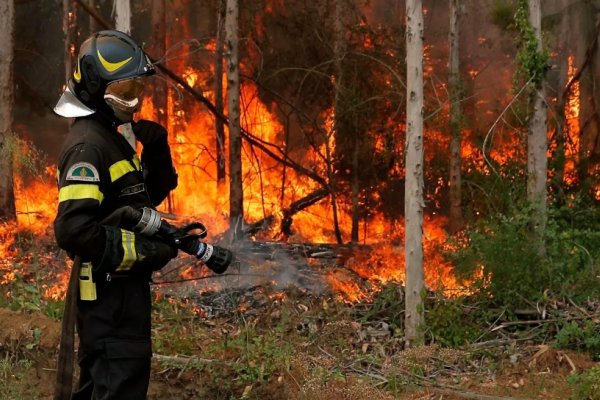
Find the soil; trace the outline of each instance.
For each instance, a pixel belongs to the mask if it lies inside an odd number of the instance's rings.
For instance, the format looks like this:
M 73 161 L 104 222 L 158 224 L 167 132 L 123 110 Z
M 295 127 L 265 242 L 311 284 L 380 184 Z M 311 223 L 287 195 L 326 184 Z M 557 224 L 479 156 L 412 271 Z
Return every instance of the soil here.
M 568 399 L 570 395 L 567 379 L 571 373 L 584 371 L 596 365 L 587 355 L 569 351 L 558 350 L 545 345 L 525 345 L 519 348 L 512 348 L 502 360 L 494 372 L 483 370 L 478 374 L 461 374 L 459 370 L 436 381 L 424 382 L 422 387 L 398 385 L 396 393 L 383 389 L 383 381 L 378 377 L 371 379 L 363 374 L 345 376 L 324 383 L 311 377 L 310 372 L 316 365 L 325 365 L 327 356 L 320 360 L 309 350 L 296 347 L 289 373 L 274 377 L 267 382 L 246 387 L 247 396 L 239 398 L 274 399 L 358 400 L 399 399 L 509 399 Z M 56 359 L 60 333 L 60 322 L 48 318 L 38 312 L 20 312 L 0 308 L 0 348 L 5 360 L 27 359 L 33 362 L 23 377 L 19 375 L 18 367 L 11 371 L 11 376 L 1 377 L 15 387 L 14 392 L 20 394 L 14 399 L 27 398 L 52 399 Z M 212 390 L 208 376 L 199 372 L 165 366 L 155 358 L 153 362 L 153 370 L 148 399 L 219 399 Z M 392 368 L 402 366 L 402 359 L 420 360 L 413 349 L 411 353 L 399 354 L 397 359 L 391 359 Z M 429 346 L 418 350 L 424 360 L 428 359 L 427 352 L 434 351 Z M 214 324 L 215 331 L 222 328 Z M 456 387 L 461 387 L 462 392 L 457 392 Z

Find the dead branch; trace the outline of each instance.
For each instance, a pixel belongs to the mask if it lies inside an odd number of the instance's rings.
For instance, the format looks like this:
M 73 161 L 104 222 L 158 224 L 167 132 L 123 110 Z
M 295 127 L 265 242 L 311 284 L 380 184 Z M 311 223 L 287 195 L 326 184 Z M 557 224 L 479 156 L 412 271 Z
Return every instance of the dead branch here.
M 328 195 L 329 191 L 323 187 L 312 192 L 300 199 L 290 204 L 290 206 L 283 211 L 281 231 L 284 235 L 291 236 L 291 231 L 292 217 L 297 213 L 316 203 Z M 275 217 L 271 215 L 244 227 L 244 235 L 249 236 L 257 233 L 261 230 L 269 228 L 274 221 Z
M 582 320 L 586 320 L 590 319 L 599 318 L 600 314 L 596 314 L 592 315 L 580 316 L 575 316 L 560 318 L 544 319 L 538 320 L 534 320 L 514 321 L 504 322 L 490 330 L 491 332 L 499 330 L 510 326 L 529 325 L 547 324 L 552 323 L 569 321 Z
M 457 396 L 465 399 L 474 400 L 527 400 L 522 398 L 509 397 L 486 395 L 480 394 L 472 392 L 469 392 L 439 385 L 435 387 L 425 387 L 428 389 L 438 394 L 442 395 L 453 396 Z
M 332 259 L 349 257 L 356 250 L 369 250 L 370 246 L 366 245 L 324 244 L 300 243 L 268 242 L 255 242 L 251 241 L 240 244 L 236 249 L 237 251 L 263 254 L 266 256 L 273 256 L 279 253 L 283 252 L 293 256 L 305 258 Z

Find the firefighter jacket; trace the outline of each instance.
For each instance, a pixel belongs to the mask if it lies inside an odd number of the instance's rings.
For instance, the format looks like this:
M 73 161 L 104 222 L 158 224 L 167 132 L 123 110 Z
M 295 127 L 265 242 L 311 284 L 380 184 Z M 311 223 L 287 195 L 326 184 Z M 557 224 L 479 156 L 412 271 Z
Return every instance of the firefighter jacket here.
M 59 156 L 58 169 L 59 202 L 54 227 L 57 244 L 70 254 L 79 256 L 83 262 L 81 270 L 82 276 L 89 268 L 94 272 L 80 279 L 77 319 L 77 328 L 80 338 L 80 358 L 101 352 L 110 357 L 148 357 L 151 353 L 150 329 L 151 299 L 149 284 L 152 271 L 162 268 L 178 252 L 173 246 L 140 235 L 122 227 L 105 225 L 102 221 L 115 210 L 124 206 L 137 208 L 157 206 L 177 183 L 177 177 L 173 168 L 168 144 L 163 143 L 156 149 L 150 144 L 144 147 L 141 161 L 126 140 L 111 123 L 95 114 L 89 117 L 77 118 L 72 125 Z M 93 293 L 87 291 L 85 283 L 93 283 Z
M 149 144 L 142 154 L 142 162 L 124 137 L 110 124 L 104 123 L 98 116 L 75 119 L 59 156 L 58 169 L 59 202 L 57 215 L 54 223 L 55 235 L 59 246 L 72 254 L 80 256 L 83 262 L 90 261 L 96 276 L 108 273 L 124 273 L 139 270 L 153 271 L 163 267 L 174 255 L 164 251 L 164 244 L 119 227 L 103 225 L 101 221 L 118 208 L 128 206 L 138 209 L 157 206 L 177 184 L 177 177 L 173 168 L 167 142 L 158 144 L 163 148 L 153 148 Z

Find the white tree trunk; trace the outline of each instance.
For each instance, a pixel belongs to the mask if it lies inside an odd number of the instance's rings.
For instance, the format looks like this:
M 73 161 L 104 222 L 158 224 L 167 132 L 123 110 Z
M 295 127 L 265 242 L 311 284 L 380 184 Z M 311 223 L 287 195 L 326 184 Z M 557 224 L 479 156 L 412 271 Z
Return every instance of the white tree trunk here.
M 449 40 L 450 44 L 449 73 L 450 113 L 451 143 L 450 141 L 449 186 L 450 217 L 449 226 L 450 233 L 455 233 L 461 229 L 463 225 L 463 218 L 461 202 L 461 110 L 460 102 L 461 98 L 461 84 L 459 64 L 459 24 L 460 0 L 449 0 L 450 25 Z
M 534 108 L 533 113 L 528 123 L 528 146 L 527 168 L 528 172 L 527 189 L 528 199 L 532 204 L 534 211 L 534 228 L 540 234 L 544 231 L 546 223 L 547 171 L 547 151 L 548 147 L 547 140 L 547 105 L 545 99 L 544 80 L 536 89 L 533 95 L 533 100 Z M 541 12 L 541 0 L 529 0 L 529 21 L 535 32 L 537 40 L 538 51 L 542 51 Z
M 130 0 L 116 0 L 113 4 L 113 10 L 115 17 L 115 29 L 124 33 L 129 34 L 131 33 L 131 9 Z
M 230 181 L 230 231 L 235 239 L 241 238 L 243 217 L 242 161 L 241 159 L 242 147 L 240 125 L 240 97 L 239 74 L 238 29 L 238 17 L 239 13 L 238 0 L 227 0 L 225 28 L 226 35 L 225 40 L 227 67 L 226 71 L 227 79 L 227 88 L 229 119 L 229 149 Z
M 405 318 L 405 340 L 407 346 L 423 342 L 424 304 L 421 294 L 424 288 L 422 229 L 423 225 L 423 34 L 424 26 L 421 0 L 407 0 L 406 5 L 407 27 L 406 35 L 407 93 L 406 172 L 405 201 L 405 255 L 406 277 Z
M 0 3 L 0 117 L 0 220 L 12 220 L 16 219 L 12 170 L 12 153 L 9 141 L 12 134 L 13 112 L 13 83 L 14 35 L 14 0 L 5 0 Z

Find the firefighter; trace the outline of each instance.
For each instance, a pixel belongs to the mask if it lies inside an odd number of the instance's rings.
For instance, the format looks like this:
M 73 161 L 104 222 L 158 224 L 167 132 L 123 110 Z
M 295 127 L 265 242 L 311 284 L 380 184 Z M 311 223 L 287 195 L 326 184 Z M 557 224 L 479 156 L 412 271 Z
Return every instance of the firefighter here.
M 74 72 L 54 110 L 63 117 L 74 118 L 58 159 L 59 204 L 53 227 L 58 245 L 70 255 L 81 259 L 77 321 L 79 340 L 78 360 L 81 370 L 79 385 L 72 399 L 145 399 L 148 388 L 151 358 L 151 303 L 150 280 L 152 272 L 161 268 L 177 255 L 177 247 L 102 221 L 119 207 L 128 206 L 138 209 L 145 207 L 156 208 L 177 185 L 177 176 L 173 166 L 166 131 L 161 125 L 147 120 L 133 122 L 133 115 L 139 109 L 145 79 L 154 73 L 154 67 L 145 53 L 131 37 L 118 31 L 100 31 L 87 38 L 81 46 Z M 141 161 L 135 150 L 135 139 L 142 144 Z

